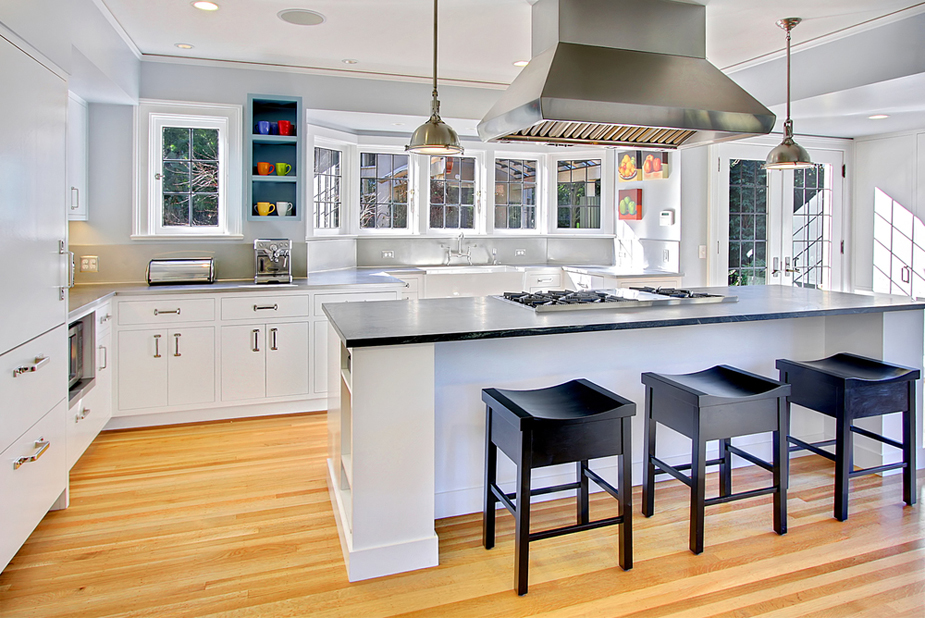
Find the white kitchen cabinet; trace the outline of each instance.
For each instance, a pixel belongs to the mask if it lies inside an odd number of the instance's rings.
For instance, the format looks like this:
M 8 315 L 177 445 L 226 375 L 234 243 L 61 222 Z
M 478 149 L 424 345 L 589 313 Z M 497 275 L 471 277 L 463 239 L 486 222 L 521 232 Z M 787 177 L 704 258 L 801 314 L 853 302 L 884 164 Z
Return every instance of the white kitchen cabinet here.
M 682 285 L 680 277 L 672 276 L 663 277 L 659 276 L 648 277 L 644 277 L 617 279 L 616 283 L 617 287 L 628 288 L 632 287 L 673 288 L 678 288 Z
M 604 277 L 600 276 L 573 272 L 568 271 L 564 278 L 567 289 L 582 291 L 584 290 L 601 289 L 605 287 L 604 281 Z
M 88 110 L 87 103 L 69 91 L 67 107 L 67 148 L 66 152 L 68 220 L 77 221 L 85 221 L 89 220 L 88 205 Z
M 306 396 L 309 392 L 309 360 L 311 348 L 308 321 L 299 322 L 221 326 L 221 401 L 233 401 L 273 397 Z
M 120 331 L 118 339 L 118 405 L 120 410 L 126 410 L 211 403 L 215 401 L 215 341 L 214 326 L 178 326 L 171 329 L 141 329 Z
M 95 352 L 93 372 L 94 382 L 92 388 L 76 401 L 71 401 L 66 424 L 67 432 L 67 468 L 70 470 L 112 416 L 112 385 L 111 344 L 112 340 L 111 321 L 111 304 L 106 304 L 94 312 L 95 335 Z
M 524 276 L 524 290 L 531 292 L 547 291 L 553 289 L 561 289 L 563 274 L 561 270 L 552 271 L 548 270 L 546 271 L 527 271 Z

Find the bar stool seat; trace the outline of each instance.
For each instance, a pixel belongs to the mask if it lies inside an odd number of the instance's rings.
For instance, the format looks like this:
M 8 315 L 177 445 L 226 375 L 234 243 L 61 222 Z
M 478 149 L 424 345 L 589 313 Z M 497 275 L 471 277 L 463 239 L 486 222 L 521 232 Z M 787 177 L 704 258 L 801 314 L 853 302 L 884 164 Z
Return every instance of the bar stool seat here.
M 786 491 L 787 465 L 785 433 L 789 424 L 789 385 L 726 365 L 719 365 L 696 373 L 676 375 L 667 375 L 649 372 L 642 374 L 642 382 L 646 385 L 645 452 L 643 472 L 642 505 L 643 514 L 648 518 L 654 514 L 655 475 L 667 473 L 691 488 L 690 550 L 697 555 L 703 551 L 705 506 L 769 494 L 774 494 L 773 527 L 778 534 L 786 533 Z M 658 422 L 691 439 L 691 464 L 672 466 L 656 457 L 656 431 Z M 733 453 L 771 472 L 773 476 L 772 486 L 732 494 L 732 457 Z M 773 461 L 769 463 L 731 444 L 731 438 L 772 431 Z M 719 497 L 705 498 L 705 467 L 718 464 L 720 472 Z M 706 457 L 706 443 L 713 440 L 720 440 L 720 458 L 708 461 Z
M 555 386 L 533 390 L 482 389 L 482 399 L 486 404 L 486 455 L 483 527 L 483 543 L 486 549 L 494 547 L 496 506 L 499 501 L 515 516 L 515 585 L 519 595 L 526 594 L 528 587 L 529 542 L 609 525 L 619 525 L 619 564 L 625 570 L 632 568 L 631 461 L 631 418 L 635 413 L 635 404 L 585 379 L 577 379 Z M 539 532 L 530 533 L 530 497 L 564 490 L 577 490 L 577 524 Z M 531 489 L 531 470 L 560 463 L 576 463 L 577 482 L 536 489 Z M 589 480 L 593 481 L 618 501 L 618 514 L 614 517 L 589 521 Z M 516 489 L 514 493 L 505 493 L 497 484 L 497 452 L 500 448 L 517 466 Z M 617 455 L 617 489 L 610 485 L 588 467 L 589 460 Z
M 789 435 L 790 451 L 808 450 L 835 462 L 835 493 L 834 515 L 840 522 L 848 518 L 849 480 L 858 476 L 903 468 L 903 500 L 909 507 L 915 504 L 915 383 L 920 377 L 920 370 L 848 353 L 840 353 L 827 358 L 811 361 L 776 360 L 781 380 L 792 385 L 791 402 L 835 418 L 836 422 L 835 438 L 811 443 Z M 902 462 L 854 470 L 853 459 L 853 433 L 861 435 L 902 450 Z M 854 425 L 854 419 L 883 415 L 896 412 L 902 413 L 902 443 Z M 827 452 L 821 447 L 835 445 L 835 453 Z

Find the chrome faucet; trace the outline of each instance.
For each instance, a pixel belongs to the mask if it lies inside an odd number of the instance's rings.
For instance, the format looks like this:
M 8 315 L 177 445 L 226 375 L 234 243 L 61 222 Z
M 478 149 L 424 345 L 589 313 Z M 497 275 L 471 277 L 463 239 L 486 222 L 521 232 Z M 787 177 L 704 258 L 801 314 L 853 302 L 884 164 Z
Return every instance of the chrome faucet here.
M 446 248 L 446 264 L 449 265 L 451 259 L 456 257 L 460 258 L 464 257 L 469 265 L 472 265 L 471 254 L 471 246 L 467 247 L 465 252 L 462 251 L 464 240 L 464 231 L 461 230 L 457 238 L 457 249 L 454 251 L 447 247 Z

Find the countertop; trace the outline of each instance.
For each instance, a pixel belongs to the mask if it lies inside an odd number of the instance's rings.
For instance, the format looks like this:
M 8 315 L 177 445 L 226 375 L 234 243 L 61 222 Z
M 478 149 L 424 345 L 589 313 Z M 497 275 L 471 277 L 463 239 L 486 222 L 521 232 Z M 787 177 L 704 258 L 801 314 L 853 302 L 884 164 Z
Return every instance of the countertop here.
M 514 305 L 492 297 L 434 299 L 324 305 L 323 309 L 347 347 L 360 347 L 500 338 L 610 330 L 646 328 L 779 319 L 893 311 L 925 308 L 925 304 L 904 297 L 884 295 L 863 295 L 779 286 L 748 286 L 741 287 L 697 288 L 726 296 L 738 296 L 738 302 L 730 303 L 667 306 L 625 309 L 576 311 L 538 314 L 527 308 Z

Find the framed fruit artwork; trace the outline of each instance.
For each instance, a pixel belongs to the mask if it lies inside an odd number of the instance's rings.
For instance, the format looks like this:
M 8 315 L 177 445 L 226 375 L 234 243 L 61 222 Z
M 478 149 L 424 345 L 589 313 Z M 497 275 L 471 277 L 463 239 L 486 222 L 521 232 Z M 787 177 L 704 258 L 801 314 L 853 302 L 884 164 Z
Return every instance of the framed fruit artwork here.
M 618 206 L 619 220 L 642 220 L 642 189 L 628 189 L 626 190 L 619 190 L 618 195 L 619 199 Z
M 640 166 L 641 162 L 640 151 L 617 151 L 616 156 L 618 167 L 618 177 L 620 182 L 628 182 L 642 179 L 641 176 Z
M 669 173 L 668 156 L 668 152 L 647 151 L 643 151 L 641 155 L 642 162 L 641 166 L 642 180 L 655 180 L 668 178 Z

